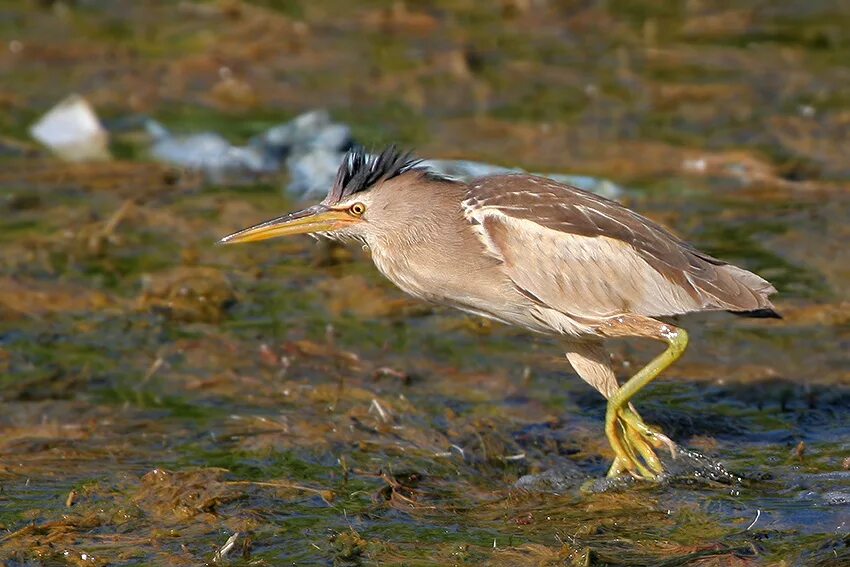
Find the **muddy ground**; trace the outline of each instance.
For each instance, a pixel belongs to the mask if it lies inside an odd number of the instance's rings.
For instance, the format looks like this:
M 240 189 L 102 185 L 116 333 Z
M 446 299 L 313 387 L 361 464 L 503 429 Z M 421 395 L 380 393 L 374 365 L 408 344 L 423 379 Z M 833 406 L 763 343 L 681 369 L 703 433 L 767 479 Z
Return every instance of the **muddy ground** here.
M 0 558 L 8 565 L 360 565 L 850 565 L 850 91 L 850 10 L 844 2 L 501 1 L 421 0 L 402 3 L 323 1 L 130 2 L 0 1 Z M 687 356 L 636 401 L 643 415 L 692 452 L 668 463 L 672 474 L 660 485 L 599 482 L 613 456 L 604 438 L 602 400 L 571 372 L 556 341 L 411 301 L 378 275 L 363 250 L 327 248 L 306 238 L 225 249 L 212 245 L 223 235 L 299 205 L 283 195 L 284 173 L 237 186 L 210 185 L 199 174 L 152 162 L 141 118 L 152 117 L 179 132 L 216 131 L 237 142 L 316 106 L 327 108 L 366 145 L 399 142 L 429 157 L 474 159 L 531 169 L 603 176 L 629 188 L 623 201 L 715 255 L 758 272 L 776 284 L 782 322 L 699 315 L 680 319 L 693 338 Z M 88 98 L 111 132 L 111 162 L 64 164 L 28 139 L 27 128 L 42 112 L 73 91 Z M 654 345 L 617 343 L 614 356 L 624 376 L 652 355 Z

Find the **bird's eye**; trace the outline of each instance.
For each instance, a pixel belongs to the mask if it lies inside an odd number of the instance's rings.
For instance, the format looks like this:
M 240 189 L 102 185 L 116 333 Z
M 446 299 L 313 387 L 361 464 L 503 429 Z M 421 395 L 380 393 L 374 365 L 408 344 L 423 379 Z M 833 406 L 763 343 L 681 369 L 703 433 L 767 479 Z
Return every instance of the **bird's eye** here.
M 351 214 L 356 216 L 360 216 L 364 214 L 366 210 L 366 206 L 364 204 L 357 202 L 350 206 L 349 210 Z

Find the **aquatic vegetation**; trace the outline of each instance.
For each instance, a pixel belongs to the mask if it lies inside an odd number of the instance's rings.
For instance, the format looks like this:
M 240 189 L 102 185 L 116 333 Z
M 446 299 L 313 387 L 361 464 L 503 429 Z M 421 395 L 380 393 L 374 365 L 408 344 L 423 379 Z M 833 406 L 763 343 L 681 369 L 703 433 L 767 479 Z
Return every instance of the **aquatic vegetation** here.
M 824 1 L 721 8 L 705 3 L 406 2 L 392 7 L 329 1 L 1 3 L 0 197 L 0 560 L 16 564 L 237 564 L 843 565 L 850 562 L 850 362 L 848 314 L 850 215 L 846 156 L 848 17 Z M 695 349 L 640 402 L 644 416 L 689 448 L 659 485 L 599 481 L 612 455 L 599 435 L 604 409 L 601 399 L 572 374 L 553 338 L 536 337 L 410 301 L 375 273 L 359 248 L 339 249 L 304 239 L 234 250 L 212 246 L 221 235 L 293 207 L 281 189 L 289 180 L 283 171 L 246 186 L 211 185 L 198 174 L 150 161 L 143 118 L 151 117 L 179 132 L 219 132 L 235 145 L 315 107 L 326 107 L 360 142 L 413 144 L 424 157 L 482 161 L 535 171 L 584 173 L 628 187 L 627 204 L 673 227 L 703 248 L 775 279 L 785 320 L 769 330 L 743 320 L 703 315 L 693 329 Z M 96 109 L 111 137 L 112 162 L 64 164 L 26 140 L 29 125 L 70 92 L 80 92 Z M 623 374 L 650 356 L 650 346 L 620 345 L 615 360 Z

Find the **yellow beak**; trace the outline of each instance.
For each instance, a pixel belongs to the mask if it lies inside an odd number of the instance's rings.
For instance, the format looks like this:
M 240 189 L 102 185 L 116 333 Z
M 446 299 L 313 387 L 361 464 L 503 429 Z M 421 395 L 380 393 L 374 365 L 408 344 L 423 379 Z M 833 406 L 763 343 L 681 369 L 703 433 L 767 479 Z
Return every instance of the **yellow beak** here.
M 307 209 L 269 220 L 226 236 L 219 241 L 220 244 L 226 244 L 252 242 L 283 236 L 333 231 L 358 222 L 359 219 L 342 210 L 335 210 L 322 205 L 316 205 Z

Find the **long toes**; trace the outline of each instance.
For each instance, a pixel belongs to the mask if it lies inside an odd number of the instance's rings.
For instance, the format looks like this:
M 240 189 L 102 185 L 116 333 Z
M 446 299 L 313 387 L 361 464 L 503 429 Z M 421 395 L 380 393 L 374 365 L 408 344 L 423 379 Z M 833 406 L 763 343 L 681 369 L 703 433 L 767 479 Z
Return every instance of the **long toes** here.
M 656 449 L 665 448 L 670 452 L 671 456 L 675 459 L 678 453 L 678 447 L 670 438 L 655 428 L 649 426 L 630 408 L 625 408 L 620 413 L 620 417 L 628 426 L 641 434 L 644 439 Z
M 615 430 L 616 444 L 612 443 L 620 463 L 630 475 L 640 480 L 654 480 L 657 476 L 656 466 L 660 468 L 660 464 L 651 447 L 639 437 L 635 436 L 629 426 L 618 418 L 615 423 Z
M 606 416 L 606 435 L 615 454 L 615 459 L 608 473 L 608 477 L 617 477 L 626 472 L 637 477 L 638 464 L 633 451 L 625 437 L 626 427 L 622 420 L 617 417 L 616 412 L 609 412 Z
M 621 476 L 623 473 L 627 472 L 627 467 L 624 459 L 620 456 L 616 456 L 607 474 L 607 478 L 613 478 Z
M 654 437 L 659 444 L 655 446 L 657 448 L 666 447 L 670 454 L 673 459 L 676 459 L 678 455 L 678 445 L 674 442 L 668 437 L 664 434 L 658 431 L 654 431 Z
M 629 444 L 638 452 L 645 463 L 651 469 L 655 476 L 663 472 L 663 467 L 653 448 L 643 435 L 639 432 L 629 427 L 626 434 Z
M 608 473 L 608 477 L 615 477 L 627 471 L 629 467 L 628 465 L 629 457 L 621 434 L 622 428 L 621 421 L 615 418 L 613 414 L 609 414 L 606 418 L 606 435 L 615 454 L 615 459 Z
M 664 470 L 653 449 L 641 433 L 632 428 L 626 423 L 621 420 L 617 420 L 621 426 L 622 440 L 623 444 L 626 449 L 629 460 L 629 473 L 636 478 L 643 480 L 656 480 L 658 475 Z
M 638 414 L 630 407 L 610 407 L 606 419 L 606 433 L 616 456 L 608 474 L 609 477 L 627 473 L 639 480 L 654 481 L 665 470 L 654 449 L 667 448 L 675 459 L 677 447 L 665 434 L 645 424 Z

